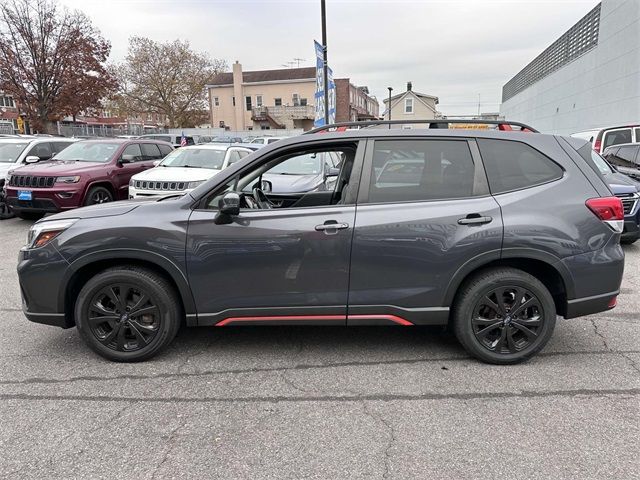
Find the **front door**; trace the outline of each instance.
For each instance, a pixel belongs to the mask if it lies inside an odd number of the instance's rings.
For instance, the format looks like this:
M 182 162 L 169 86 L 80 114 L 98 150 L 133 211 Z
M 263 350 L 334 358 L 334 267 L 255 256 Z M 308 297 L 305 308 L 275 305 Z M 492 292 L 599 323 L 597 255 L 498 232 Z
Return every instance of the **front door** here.
M 345 325 L 346 321 L 351 243 L 355 218 L 355 194 L 351 201 L 345 187 L 355 185 L 350 178 L 356 156 L 357 143 L 340 147 L 347 155 L 342 171 L 343 182 L 337 182 L 336 192 L 294 192 L 289 195 L 298 197 L 298 206 L 294 200 L 285 206 L 274 198 L 273 208 L 249 208 L 255 195 L 254 187 L 263 184 L 254 172 L 258 169 L 262 175 L 295 155 L 306 155 L 304 161 L 291 162 L 297 170 L 280 174 L 295 179 L 304 170 L 311 174 L 320 171 L 319 163 L 321 155 L 311 159 L 308 149 L 271 154 L 269 158 L 247 167 L 222 188 L 222 192 L 232 189 L 249 198 L 238 215 L 232 217 L 230 223 L 216 224 L 214 220 L 218 213 L 217 200 L 223 193 L 216 191 L 190 216 L 187 245 L 188 276 L 198 311 L 198 325 L 207 325 L 320 323 Z
M 420 139 L 376 140 L 372 148 L 368 147 L 358 199 L 356 225 L 353 242 L 348 317 L 348 325 L 369 324 L 442 324 L 448 320 L 450 282 L 476 261 L 486 262 L 499 258 L 502 239 L 502 219 L 499 206 L 493 197 L 489 195 L 486 177 L 477 154 L 477 147 L 473 141 L 447 138 L 443 139 Z

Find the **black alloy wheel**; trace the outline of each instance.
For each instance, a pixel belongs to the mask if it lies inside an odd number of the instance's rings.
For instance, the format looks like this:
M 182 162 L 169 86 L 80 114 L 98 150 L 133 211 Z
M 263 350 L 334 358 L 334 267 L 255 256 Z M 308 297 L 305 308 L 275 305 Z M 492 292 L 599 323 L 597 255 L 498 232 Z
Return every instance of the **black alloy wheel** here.
M 495 267 L 478 272 L 461 284 L 452 309 L 452 319 L 455 335 L 466 350 L 475 357 L 488 363 L 499 364 L 514 364 L 527 360 L 544 348 L 553 333 L 556 319 L 556 310 L 553 298 L 546 287 L 539 279 L 528 273 L 518 269 L 509 267 Z
M 113 201 L 113 196 L 109 190 L 103 187 L 97 186 L 99 187 L 92 187 L 87 194 L 86 199 L 84 203 L 85 206 L 101 204 L 106 203 Z
M 98 354 L 112 361 L 131 362 L 145 360 L 154 356 L 171 342 L 177 333 L 184 317 L 182 306 L 174 287 L 167 278 L 156 272 L 137 266 L 120 266 L 108 269 L 96 274 L 87 281 L 78 295 L 74 310 L 76 325 L 80 335 L 88 346 Z
M 125 352 L 136 351 L 150 344 L 159 331 L 162 320 L 159 309 L 149 293 L 137 286 L 126 284 L 111 284 L 102 288 L 92 297 L 87 321 L 90 329 L 100 343 L 113 350 Z
M 516 353 L 529 347 L 538 337 L 544 321 L 544 311 L 540 300 L 529 290 L 523 287 L 515 286 L 504 286 L 490 291 L 477 302 L 472 320 L 473 332 L 479 343 L 489 350 L 498 354 L 507 353 Z

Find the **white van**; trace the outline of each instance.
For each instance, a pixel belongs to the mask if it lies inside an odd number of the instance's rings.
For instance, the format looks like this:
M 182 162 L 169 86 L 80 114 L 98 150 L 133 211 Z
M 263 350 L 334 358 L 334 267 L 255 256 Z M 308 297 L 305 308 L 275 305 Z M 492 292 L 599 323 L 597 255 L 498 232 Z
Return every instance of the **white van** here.
M 569 136 L 580 138 L 588 141 L 592 144 L 595 151 L 601 153 L 608 147 L 615 145 L 626 143 L 633 143 L 640 142 L 640 124 L 630 125 L 589 130 L 572 134 Z

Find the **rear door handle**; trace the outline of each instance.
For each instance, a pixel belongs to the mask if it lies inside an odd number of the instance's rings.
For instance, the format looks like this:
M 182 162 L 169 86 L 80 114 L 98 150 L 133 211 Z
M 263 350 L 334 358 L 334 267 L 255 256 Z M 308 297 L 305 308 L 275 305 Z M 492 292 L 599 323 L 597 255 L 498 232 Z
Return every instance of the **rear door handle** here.
M 339 223 L 333 220 L 327 220 L 324 224 L 316 225 L 315 228 L 316 231 L 322 231 L 328 234 L 336 234 L 338 230 L 341 230 L 349 228 L 349 223 Z
M 460 218 L 457 223 L 461 225 L 477 225 L 490 223 L 492 220 L 492 216 L 482 216 L 479 214 L 469 214 L 464 218 Z

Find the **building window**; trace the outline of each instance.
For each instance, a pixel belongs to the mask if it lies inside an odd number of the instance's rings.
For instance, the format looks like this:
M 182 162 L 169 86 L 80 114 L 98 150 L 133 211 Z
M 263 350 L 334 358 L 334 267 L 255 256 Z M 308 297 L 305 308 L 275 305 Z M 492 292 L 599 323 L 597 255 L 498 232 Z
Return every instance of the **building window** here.
M 232 104 L 235 108 L 236 104 L 235 96 L 232 96 Z
M 213 104 L 216 108 L 217 107 L 220 105 L 219 101 L 219 97 L 215 96 L 217 97 L 213 97 Z
M 270 126 L 266 125 L 261 125 L 261 130 L 270 130 Z
M 406 98 L 404 103 L 405 109 L 404 107 L 404 112 L 405 114 L 409 114 L 413 113 L 413 98 Z
M 293 105 L 294 106 L 299 106 L 300 104 L 300 99 L 299 94 L 295 93 L 294 93 L 292 97 Z
M 15 107 L 14 101 L 12 97 L 8 96 L 0 96 L 0 107 Z
M 281 106 L 282 104 L 282 98 L 275 98 L 274 101 L 274 105 L 277 106 Z
M 262 107 L 263 105 L 263 96 L 261 95 L 256 95 L 256 107 Z
M 301 98 L 300 101 L 300 106 L 307 106 L 308 102 L 307 103 L 307 98 Z
M 251 111 L 252 109 L 252 101 L 251 96 L 247 96 L 245 97 L 246 109 L 247 111 Z

